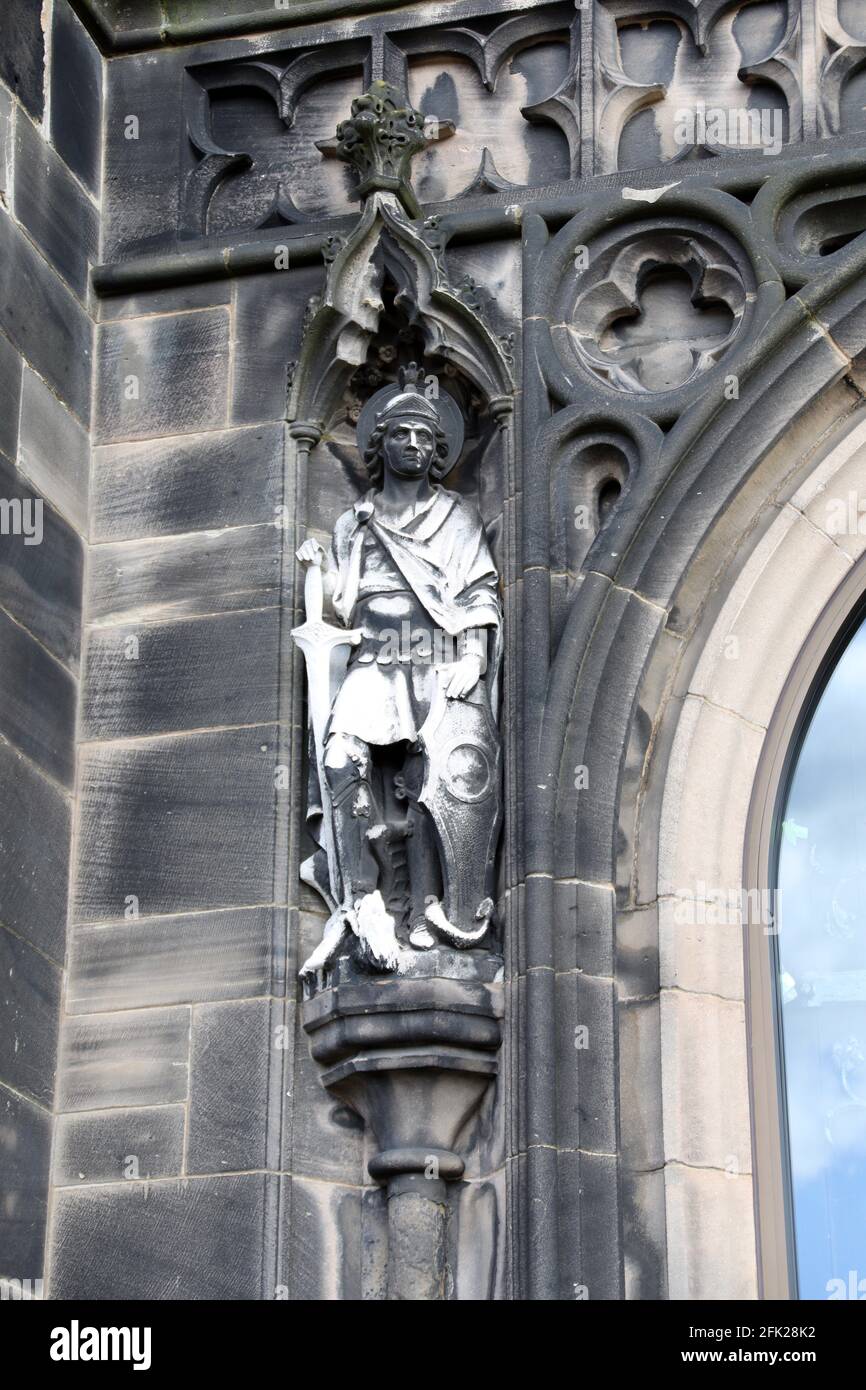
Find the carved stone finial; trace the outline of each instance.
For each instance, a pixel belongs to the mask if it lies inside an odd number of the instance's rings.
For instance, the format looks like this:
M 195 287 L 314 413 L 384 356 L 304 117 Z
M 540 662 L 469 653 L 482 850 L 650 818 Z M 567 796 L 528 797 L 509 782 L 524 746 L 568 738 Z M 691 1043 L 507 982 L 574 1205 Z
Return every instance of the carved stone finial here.
M 350 118 L 337 125 L 336 140 L 318 142 L 317 146 L 322 152 L 351 163 L 360 175 L 359 194 L 363 198 L 375 190 L 395 192 L 412 218 L 420 215 L 420 208 L 410 184 L 411 159 L 428 144 L 424 129 L 424 115 L 404 102 L 398 90 L 382 80 L 375 80 L 363 95 L 353 100 Z

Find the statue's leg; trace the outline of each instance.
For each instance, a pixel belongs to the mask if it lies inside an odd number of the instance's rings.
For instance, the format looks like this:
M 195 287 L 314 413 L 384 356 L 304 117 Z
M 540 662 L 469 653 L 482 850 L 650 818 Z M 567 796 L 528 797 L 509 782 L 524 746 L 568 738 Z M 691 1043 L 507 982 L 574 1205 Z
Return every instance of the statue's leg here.
M 434 943 L 427 927 L 425 913 L 428 899 L 432 896 L 439 898 L 442 891 L 440 862 L 433 824 L 426 810 L 418 801 L 424 774 L 424 758 L 422 752 L 409 752 L 404 768 L 403 779 L 408 802 L 406 851 L 410 886 L 410 939 L 414 945 L 426 946 Z
M 376 890 L 379 874 L 378 866 L 366 833 L 374 823 L 375 811 L 371 780 L 371 755 L 369 746 L 355 736 L 332 732 L 326 743 L 323 764 L 332 807 L 336 856 L 343 883 L 343 905 L 351 908 L 359 898 Z

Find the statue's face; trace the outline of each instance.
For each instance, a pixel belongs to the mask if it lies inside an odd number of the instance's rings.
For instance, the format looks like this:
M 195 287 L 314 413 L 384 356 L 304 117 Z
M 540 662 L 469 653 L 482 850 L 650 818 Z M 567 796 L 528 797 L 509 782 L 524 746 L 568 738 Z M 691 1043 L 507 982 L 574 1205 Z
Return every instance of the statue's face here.
M 388 423 L 383 439 L 382 450 L 386 469 L 399 477 L 414 478 L 426 476 L 434 459 L 436 443 L 434 431 L 431 425 L 423 419 L 407 416 Z

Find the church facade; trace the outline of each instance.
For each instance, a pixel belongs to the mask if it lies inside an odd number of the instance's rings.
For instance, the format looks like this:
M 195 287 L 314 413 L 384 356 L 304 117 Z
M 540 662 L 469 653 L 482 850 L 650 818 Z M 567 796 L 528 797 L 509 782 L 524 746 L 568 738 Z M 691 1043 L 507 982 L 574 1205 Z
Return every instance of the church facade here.
M 858 1297 L 866 1260 L 866 794 L 861 794 L 858 640 L 866 596 L 866 24 L 855 0 L 58 0 L 12 0 L 0 21 L 0 1183 L 0 1280 L 50 1299 L 590 1301 Z

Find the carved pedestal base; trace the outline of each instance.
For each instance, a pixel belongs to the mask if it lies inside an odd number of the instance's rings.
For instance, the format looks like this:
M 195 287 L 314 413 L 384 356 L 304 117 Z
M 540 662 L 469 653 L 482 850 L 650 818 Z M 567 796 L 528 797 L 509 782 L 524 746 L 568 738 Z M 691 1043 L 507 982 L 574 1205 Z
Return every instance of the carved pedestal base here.
M 406 952 L 406 968 L 399 976 L 384 978 L 364 973 L 347 957 L 339 959 L 324 986 L 304 1003 L 304 1022 L 314 1058 L 325 1067 L 321 1080 L 327 1089 L 363 1117 L 377 1150 L 368 1165 L 370 1176 L 387 1187 L 389 1244 L 388 1299 L 437 1301 L 446 1297 L 447 1279 L 446 1254 L 447 1184 L 462 1179 L 465 1163 L 458 1149 L 461 1132 L 478 1108 L 498 1066 L 502 1010 L 501 960 L 486 953 L 444 951 Z

